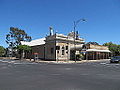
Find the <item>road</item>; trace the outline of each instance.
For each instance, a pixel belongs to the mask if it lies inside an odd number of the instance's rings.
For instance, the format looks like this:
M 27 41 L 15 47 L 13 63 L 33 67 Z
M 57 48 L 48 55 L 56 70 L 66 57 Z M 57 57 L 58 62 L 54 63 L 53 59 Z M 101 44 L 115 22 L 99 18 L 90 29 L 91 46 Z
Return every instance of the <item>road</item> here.
M 120 64 L 111 64 L 107 61 L 99 62 L 91 62 L 75 64 L 64 64 L 46 63 L 36 63 L 25 61 L 21 61 L 15 60 L 17 61 L 10 60 L 4 61 L 6 60 L 0 60 L 0 90 L 120 90 Z

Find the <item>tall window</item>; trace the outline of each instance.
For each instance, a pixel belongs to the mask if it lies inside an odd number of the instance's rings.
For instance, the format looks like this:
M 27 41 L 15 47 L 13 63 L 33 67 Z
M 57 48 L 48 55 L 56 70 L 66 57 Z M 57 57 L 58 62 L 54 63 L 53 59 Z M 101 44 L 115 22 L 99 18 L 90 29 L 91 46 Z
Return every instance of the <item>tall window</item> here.
M 64 50 L 62 50 L 62 55 L 64 55 Z
M 60 46 L 56 46 L 56 50 L 60 50 Z
M 64 46 L 61 48 L 64 49 Z
M 54 52 L 54 48 L 51 48 L 51 54 L 55 53 Z
M 56 52 L 59 54 L 59 51 Z
M 68 50 L 68 46 L 66 46 L 66 50 Z

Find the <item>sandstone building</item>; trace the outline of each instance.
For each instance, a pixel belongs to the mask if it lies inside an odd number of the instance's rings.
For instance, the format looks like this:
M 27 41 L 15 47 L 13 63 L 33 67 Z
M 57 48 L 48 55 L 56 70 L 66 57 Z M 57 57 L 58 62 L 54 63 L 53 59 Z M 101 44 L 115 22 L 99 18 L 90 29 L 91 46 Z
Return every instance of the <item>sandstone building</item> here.
M 23 46 L 24 45 L 28 45 L 32 47 L 32 57 L 33 59 L 35 55 L 37 55 L 39 59 L 50 60 L 68 60 L 73 59 L 75 54 L 74 55 L 76 49 L 76 52 L 80 52 L 85 42 L 84 39 L 80 38 L 76 38 L 78 39 L 74 40 L 74 33 L 72 32 L 67 35 L 59 34 L 52 34 L 48 36 L 45 37 L 45 38 L 34 40 L 30 42 L 21 42 Z M 29 56 L 28 54 L 27 56 Z
M 105 59 L 109 59 L 110 55 L 111 57 L 111 52 L 109 50 L 107 46 L 97 45 L 88 44 L 84 45 L 81 52 L 84 53 L 85 53 L 85 59 L 88 60 L 94 60 Z
M 32 47 L 32 53 L 27 55 L 29 57 L 41 59 L 46 60 L 57 60 L 55 61 L 64 60 L 75 60 L 75 55 L 81 53 L 83 53 L 85 56 L 84 60 L 85 59 L 105 59 L 109 58 L 109 56 L 110 50 L 109 52 L 108 47 L 97 45 L 87 45 L 85 44 L 85 40 L 83 38 L 79 38 L 77 35 L 77 33 L 71 32 L 67 35 L 59 34 L 55 33 L 54 35 L 53 32 L 52 28 L 50 28 L 50 34 L 44 38 L 38 39 L 37 40 L 33 40 L 30 42 L 21 42 L 22 45 L 28 45 Z

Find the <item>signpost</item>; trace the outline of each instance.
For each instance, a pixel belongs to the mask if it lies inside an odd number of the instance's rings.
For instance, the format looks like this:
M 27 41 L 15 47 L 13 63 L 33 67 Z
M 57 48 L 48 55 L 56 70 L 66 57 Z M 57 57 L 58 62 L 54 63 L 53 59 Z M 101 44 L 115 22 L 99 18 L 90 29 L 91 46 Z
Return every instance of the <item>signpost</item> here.
M 34 61 L 38 60 L 38 53 L 34 53 Z

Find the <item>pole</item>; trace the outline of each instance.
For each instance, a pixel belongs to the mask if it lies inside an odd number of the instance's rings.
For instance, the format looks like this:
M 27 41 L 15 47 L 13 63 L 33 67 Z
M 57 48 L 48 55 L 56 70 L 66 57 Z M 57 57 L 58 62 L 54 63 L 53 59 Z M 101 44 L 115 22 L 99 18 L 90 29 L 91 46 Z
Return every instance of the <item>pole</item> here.
M 76 37 L 75 39 L 76 35 L 75 36 L 76 32 L 75 34 L 76 30 L 76 22 L 74 20 L 74 50 L 75 54 L 74 52 L 75 63 L 76 61 L 76 46 L 75 41 Z
M 76 21 L 74 21 L 74 44 L 75 56 L 75 63 L 76 61 L 76 42 L 75 44 L 76 36 L 76 28 L 77 24 L 81 21 L 87 21 L 84 19 L 80 19 Z

